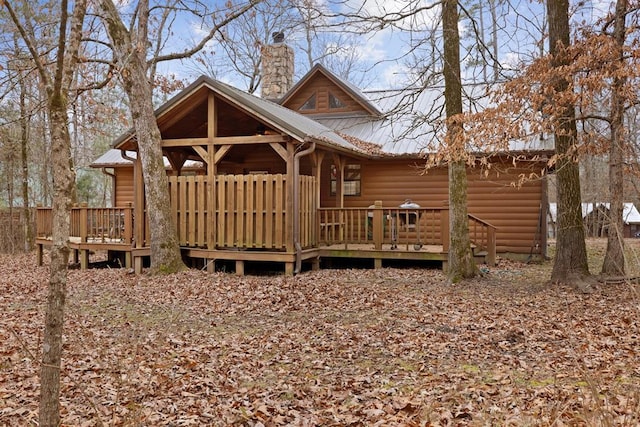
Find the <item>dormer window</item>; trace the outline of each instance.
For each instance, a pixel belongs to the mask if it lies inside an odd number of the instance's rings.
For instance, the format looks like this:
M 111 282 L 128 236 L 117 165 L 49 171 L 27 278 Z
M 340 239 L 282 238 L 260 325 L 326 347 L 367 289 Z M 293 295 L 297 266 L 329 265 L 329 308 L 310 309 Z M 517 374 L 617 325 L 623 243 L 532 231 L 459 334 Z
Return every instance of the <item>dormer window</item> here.
M 334 93 L 329 92 L 329 107 L 330 109 L 334 109 L 345 108 L 346 104 L 333 94 Z
M 316 110 L 316 99 L 317 97 L 315 93 L 298 109 L 301 111 L 305 111 Z

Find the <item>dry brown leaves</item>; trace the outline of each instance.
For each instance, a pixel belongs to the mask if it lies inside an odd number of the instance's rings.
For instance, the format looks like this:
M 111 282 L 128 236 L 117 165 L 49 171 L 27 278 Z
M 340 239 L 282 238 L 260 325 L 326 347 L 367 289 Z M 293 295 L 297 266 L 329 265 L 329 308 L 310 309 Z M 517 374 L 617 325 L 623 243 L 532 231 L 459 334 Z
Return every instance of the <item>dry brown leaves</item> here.
M 602 286 L 594 294 L 586 295 L 542 284 L 550 266 L 530 266 L 504 261 L 483 278 L 457 286 L 447 285 L 440 271 L 399 269 L 367 270 L 327 270 L 291 277 L 239 277 L 222 273 L 210 274 L 194 270 L 162 278 L 130 275 L 122 270 L 70 271 L 62 381 L 62 420 L 67 426 L 134 425 L 360 426 L 391 425 L 626 425 L 640 423 L 639 297 L 637 284 Z M 39 361 L 48 268 L 35 266 L 35 258 L 31 255 L 0 258 L 0 426 L 36 425 Z

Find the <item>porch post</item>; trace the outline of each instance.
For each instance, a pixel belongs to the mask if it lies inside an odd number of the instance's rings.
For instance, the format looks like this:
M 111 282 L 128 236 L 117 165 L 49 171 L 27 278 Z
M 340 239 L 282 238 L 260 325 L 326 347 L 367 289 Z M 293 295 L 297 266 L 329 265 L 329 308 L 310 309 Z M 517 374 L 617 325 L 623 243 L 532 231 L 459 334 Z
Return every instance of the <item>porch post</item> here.
M 211 250 L 215 249 L 217 221 L 216 212 L 216 205 L 217 191 L 216 178 L 217 166 L 215 162 L 215 156 L 216 148 L 214 144 L 209 144 L 207 152 L 208 161 L 207 168 L 207 217 L 206 221 L 207 231 L 207 248 Z
M 341 156 L 334 154 L 333 156 L 334 162 L 336 169 L 336 207 L 343 208 L 344 206 L 344 171 L 345 161 Z
M 312 241 L 314 247 L 317 247 L 319 238 L 318 227 L 318 210 L 321 206 L 321 191 L 322 187 L 321 178 L 322 164 L 325 153 L 322 151 L 315 151 L 312 155 L 313 162 L 312 173 L 316 180 L 315 187 L 315 210 L 313 213 L 313 220 L 312 224 L 313 228 L 313 237 Z M 319 260 L 317 260 L 317 267 L 319 270 Z M 316 267 L 315 262 L 312 266 Z
M 315 193 L 316 201 L 316 206 L 317 208 L 321 207 L 321 175 L 322 165 L 325 153 L 322 151 L 315 151 L 312 156 L 314 163 L 312 170 L 312 174 L 315 176 L 316 182 L 316 195 Z
M 217 223 L 216 208 L 217 189 L 216 184 L 217 167 L 216 160 L 216 149 L 214 143 L 214 139 L 217 134 L 217 116 L 215 108 L 215 98 L 213 93 L 209 93 L 208 97 L 207 128 L 208 145 L 207 148 L 207 188 L 208 192 L 207 207 L 207 247 L 209 251 L 215 249 Z M 208 263 L 214 270 L 215 262 Z
M 286 169 L 286 187 L 285 210 L 286 214 L 285 219 L 285 232 L 286 252 L 295 252 L 293 233 L 294 219 L 294 215 L 299 215 L 299 212 L 294 212 L 294 197 L 298 197 L 294 193 L 296 186 L 293 181 L 300 178 L 294 174 L 294 164 L 295 148 L 294 143 L 289 141 L 286 146 L 287 150 Z M 287 265 L 285 268 L 287 272 L 291 269 L 291 276 L 293 273 L 292 265 Z
M 80 240 L 81 244 L 87 242 L 88 230 L 88 205 L 86 202 L 82 202 L 80 206 L 79 224 L 80 232 Z M 79 256 L 80 266 L 81 270 L 87 270 L 89 263 L 89 249 L 80 249 L 75 251 L 76 257 L 79 251 Z M 74 255 L 74 262 L 78 262 L 76 261 Z
M 377 200 L 374 203 L 373 215 L 372 220 L 372 234 L 374 245 L 376 250 L 381 250 L 382 248 L 383 234 L 384 232 L 382 202 L 383 201 Z

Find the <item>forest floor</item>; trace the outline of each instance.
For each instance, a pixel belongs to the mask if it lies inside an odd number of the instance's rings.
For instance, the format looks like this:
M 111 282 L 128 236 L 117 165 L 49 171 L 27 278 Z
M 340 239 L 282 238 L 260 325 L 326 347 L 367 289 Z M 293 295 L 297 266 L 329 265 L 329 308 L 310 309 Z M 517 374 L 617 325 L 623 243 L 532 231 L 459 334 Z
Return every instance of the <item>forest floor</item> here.
M 135 276 L 122 269 L 71 270 L 69 274 L 61 390 L 63 426 L 131 426 L 244 425 L 248 426 L 503 425 L 632 425 L 640 423 L 640 290 L 638 282 L 600 283 L 590 295 L 547 283 L 552 263 L 526 264 L 502 260 L 483 277 L 451 286 L 438 269 L 324 270 L 291 277 L 234 275 L 193 270 L 164 277 Z M 0 257 L 0 426 L 36 426 L 39 389 L 38 379 L 48 267 L 36 267 L 35 254 Z M 629 275 L 640 275 L 640 239 L 627 240 Z M 602 239 L 588 241 L 592 273 L 599 271 L 605 243 Z

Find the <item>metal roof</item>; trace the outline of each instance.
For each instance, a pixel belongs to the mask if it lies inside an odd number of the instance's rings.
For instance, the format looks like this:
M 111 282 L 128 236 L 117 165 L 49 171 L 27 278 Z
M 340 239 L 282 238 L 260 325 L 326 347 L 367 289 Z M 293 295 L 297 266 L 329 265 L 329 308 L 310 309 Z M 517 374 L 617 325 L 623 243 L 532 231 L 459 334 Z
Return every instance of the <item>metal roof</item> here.
M 90 166 L 96 168 L 108 167 L 127 166 L 131 164 L 131 161 L 122 157 L 121 150 L 115 149 L 110 149 L 99 157 L 99 158 L 92 162 Z M 136 158 L 136 152 L 132 151 L 126 151 L 126 154 L 132 158 Z
M 623 205 L 623 220 L 625 224 L 640 224 L 640 213 L 633 203 L 625 202 Z M 602 206 L 607 209 L 609 209 L 610 203 L 597 202 L 593 203 L 581 203 L 582 215 L 583 219 L 594 210 L 594 205 L 597 207 Z M 557 218 L 557 203 L 551 202 L 549 205 L 549 214 L 553 222 L 556 222 Z
M 129 166 L 132 164 L 131 160 L 124 158 L 120 149 L 110 149 L 89 165 L 92 167 L 97 168 Z M 200 168 L 204 167 L 203 162 L 192 160 L 186 160 L 182 168 Z M 133 151 L 126 151 L 126 155 L 131 158 L 136 159 L 137 157 L 137 152 Z M 163 157 L 165 168 L 171 168 L 170 163 L 166 157 Z
M 356 113 L 316 115 L 304 115 L 206 76 L 202 76 L 155 111 L 157 117 L 184 100 L 196 90 L 206 86 L 232 104 L 256 116 L 271 126 L 301 142 L 310 140 L 358 155 L 367 156 L 393 155 L 420 156 L 438 150 L 438 138 L 443 134 L 444 118 L 444 87 L 436 85 L 426 88 L 413 88 L 390 90 L 361 91 L 321 66 L 316 66 L 288 94 L 315 72 L 320 71 L 328 75 L 366 106 L 370 114 L 364 112 Z M 486 85 L 467 85 L 463 88 L 465 109 L 468 113 L 479 111 L 489 104 Z M 548 151 L 554 148 L 553 138 L 533 134 L 530 138 L 509 143 L 510 151 Z M 374 153 L 353 142 L 352 138 L 379 146 L 380 150 Z M 114 142 L 114 148 L 134 135 L 130 129 Z
M 439 144 L 438 138 L 444 133 L 444 87 L 435 86 L 425 89 L 382 90 L 362 92 L 385 113 L 379 117 L 360 114 L 315 116 L 314 119 L 335 130 L 365 141 L 379 144 L 383 152 L 395 155 L 422 155 L 436 150 Z M 510 151 L 537 151 L 554 150 L 553 137 L 536 134 L 524 139 L 511 141 L 508 146 Z M 487 106 L 486 85 L 470 85 L 465 87 L 465 112 L 478 112 Z M 477 151 L 483 151 L 482 147 L 477 147 Z

